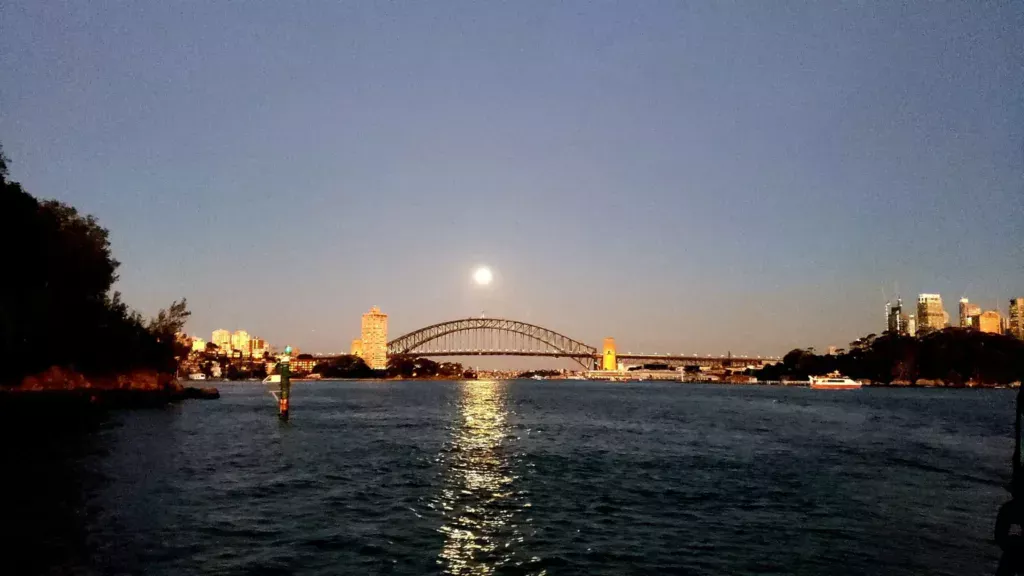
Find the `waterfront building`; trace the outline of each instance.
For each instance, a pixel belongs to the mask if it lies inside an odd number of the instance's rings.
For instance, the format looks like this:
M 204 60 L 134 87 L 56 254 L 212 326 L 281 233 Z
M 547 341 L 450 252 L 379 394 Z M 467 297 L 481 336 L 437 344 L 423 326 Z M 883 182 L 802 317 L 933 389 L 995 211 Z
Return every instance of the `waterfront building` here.
M 353 339 L 350 348 L 350 355 L 360 357 L 360 359 L 363 355 L 363 347 L 361 339 Z
M 1003 321 L 1001 315 L 996 311 L 989 310 L 976 315 L 972 317 L 972 327 L 977 330 L 982 332 L 1000 334 L 1003 332 Z
M 290 362 L 290 370 L 297 373 L 309 373 L 313 371 L 314 367 L 322 362 L 322 360 L 311 356 L 307 358 L 293 358 Z
M 222 329 L 213 331 L 211 341 L 214 344 L 219 347 L 220 350 L 226 353 L 230 351 L 231 345 L 231 334 L 228 330 Z
M 982 313 L 980 306 L 974 304 L 970 304 L 968 298 L 964 297 L 959 300 L 959 328 L 972 328 L 972 318 Z
M 948 313 L 944 310 L 940 294 L 922 294 L 918 295 L 917 310 L 917 331 L 923 334 L 929 332 L 944 329 L 948 324 L 949 318 Z
M 191 341 L 191 350 L 198 352 L 205 352 L 206 342 L 204 339 L 197 337 L 193 337 Z
M 907 322 L 907 335 L 914 337 L 917 335 L 917 330 L 916 315 L 909 315 Z
M 237 351 L 241 352 L 242 356 L 247 358 L 251 353 L 250 344 L 251 338 L 248 332 L 241 330 L 237 330 L 232 335 L 230 341 L 231 349 Z
M 362 357 L 370 368 L 376 370 L 384 370 L 387 366 L 387 314 L 381 312 L 379 308 L 375 306 L 367 313 L 363 314 L 361 327 Z
M 1019 339 L 1024 339 L 1024 298 L 1019 297 L 1010 299 L 1008 319 L 1008 333 L 1013 336 Z

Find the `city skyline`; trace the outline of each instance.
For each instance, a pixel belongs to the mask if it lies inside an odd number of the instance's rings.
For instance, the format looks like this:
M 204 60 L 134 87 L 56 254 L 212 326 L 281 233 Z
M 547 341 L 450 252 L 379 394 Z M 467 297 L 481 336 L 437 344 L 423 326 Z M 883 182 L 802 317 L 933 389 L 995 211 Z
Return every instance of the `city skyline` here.
M 913 336 L 945 328 L 954 327 L 1009 335 L 1024 340 L 1024 330 L 1020 329 L 1019 310 L 1024 308 L 1024 298 L 1010 298 L 1005 315 L 1001 313 L 998 305 L 991 309 L 984 309 L 963 296 L 958 300 L 958 322 L 954 324 L 939 294 L 920 293 L 912 315 L 903 310 L 902 298 L 898 295 L 894 301 L 887 301 L 885 307 L 886 314 L 884 327 L 879 333 L 889 331 Z M 379 370 L 386 366 L 387 345 L 389 341 L 402 335 L 388 333 L 388 314 L 382 312 L 378 306 L 372 306 L 369 312 L 362 314 L 360 337 L 348 341 L 349 345 L 347 352 L 342 348 L 311 351 L 317 355 L 342 355 L 347 354 L 361 357 Z M 223 329 L 213 330 L 210 342 L 215 343 L 222 340 L 230 342 L 227 349 L 237 349 L 234 343 L 239 334 L 244 334 L 248 342 L 261 342 L 261 348 L 268 352 L 274 352 L 285 344 L 275 346 L 255 337 L 250 338 L 244 330 L 232 332 Z M 672 355 L 716 356 L 715 351 L 671 351 L 657 350 L 648 352 Z M 494 357 L 482 357 L 466 356 L 463 360 L 471 360 L 491 368 L 501 365 Z M 917 318 L 922 317 L 922 307 L 931 310 L 938 320 L 925 321 L 923 332 L 918 332 Z M 522 365 L 539 362 L 549 366 L 565 362 L 548 358 L 524 361 L 520 359 L 512 363 Z M 616 349 L 615 337 L 605 337 L 603 341 L 604 356 Z M 829 344 L 827 348 L 831 354 L 845 348 L 841 345 Z M 771 354 L 749 354 L 758 357 L 771 357 Z M 203 342 L 202 337 L 192 336 L 195 341 Z M 607 358 L 603 363 L 604 369 L 609 369 Z M 371 342 L 370 346 L 364 350 L 364 342 Z M 924 303 L 935 305 L 930 307 Z M 735 351 L 729 350 L 730 355 Z
M 948 5 L 917 11 L 898 4 L 865 8 L 791 5 L 463 6 L 318 5 L 312 8 L 204 6 L 66 7 L 14 2 L 5 5 L 0 68 L 0 136 L 13 176 L 35 195 L 67 201 L 109 228 L 124 297 L 146 315 L 183 296 L 192 310 L 189 334 L 233 325 L 309 351 L 346 352 L 368 305 L 389 311 L 393 335 L 437 322 L 485 314 L 538 323 L 595 344 L 612 335 L 621 350 L 775 355 L 797 347 L 839 345 L 879 329 L 878 312 L 898 280 L 910 310 L 916 293 L 942 293 L 951 319 L 960 296 L 1007 316 L 1006 301 L 1024 293 L 1020 126 L 1024 124 L 1019 55 L 1024 36 L 1019 7 Z M 493 284 L 473 285 L 471 271 L 482 264 L 493 268 Z

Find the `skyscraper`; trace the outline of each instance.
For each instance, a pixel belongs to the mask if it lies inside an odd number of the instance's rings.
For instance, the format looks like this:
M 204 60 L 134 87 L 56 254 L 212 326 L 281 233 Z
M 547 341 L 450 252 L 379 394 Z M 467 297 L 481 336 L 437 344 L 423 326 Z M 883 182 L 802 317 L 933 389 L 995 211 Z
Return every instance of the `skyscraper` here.
M 368 313 L 363 314 L 362 318 L 361 335 L 363 358 L 366 363 L 371 369 L 380 370 L 386 369 L 387 365 L 387 314 L 382 313 L 378 307 L 373 306 Z
M 943 307 L 941 296 L 938 294 L 919 294 L 917 305 L 917 331 L 922 334 L 932 331 L 944 329 L 948 321 L 948 316 Z
M 901 298 L 897 297 L 897 301 L 896 305 L 891 305 L 887 302 L 887 331 L 896 334 L 907 334 L 908 331 L 907 326 L 908 316 L 902 312 L 902 303 Z
M 972 322 L 973 328 L 982 332 L 998 334 L 1002 332 L 1003 324 L 1001 316 L 997 311 L 990 310 L 978 314 L 973 317 Z
M 249 347 L 251 355 L 255 358 L 262 358 L 269 350 L 266 341 L 257 337 L 251 337 Z
M 968 328 L 972 327 L 972 317 L 981 314 L 981 309 L 978 305 L 970 304 L 968 299 L 966 297 L 962 297 L 959 302 L 959 328 Z
M 214 344 L 223 352 L 229 352 L 231 345 L 231 334 L 228 330 L 222 329 L 213 331 L 211 341 Z
M 363 355 L 363 347 L 361 339 L 354 339 L 351 344 L 350 349 L 350 355 L 356 356 L 361 358 Z
M 1024 298 L 1019 297 L 1010 299 L 1008 329 L 1009 334 L 1019 339 L 1024 339 Z
M 249 333 L 243 330 L 236 330 L 231 337 L 231 348 L 241 352 L 243 356 L 249 356 L 251 352 L 250 345 L 250 341 L 251 339 Z

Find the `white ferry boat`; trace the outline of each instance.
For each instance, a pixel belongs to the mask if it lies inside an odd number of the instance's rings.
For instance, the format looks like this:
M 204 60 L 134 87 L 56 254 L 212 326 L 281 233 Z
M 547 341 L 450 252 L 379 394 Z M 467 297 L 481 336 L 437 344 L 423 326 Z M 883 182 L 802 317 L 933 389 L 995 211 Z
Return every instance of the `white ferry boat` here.
M 261 382 L 264 384 L 279 384 L 281 380 L 280 374 L 273 374 L 268 376 Z
M 199 381 L 206 380 L 206 375 L 203 373 L 191 373 L 193 374 L 189 374 L 188 379 L 194 381 Z
M 830 374 L 823 377 L 810 377 L 810 388 L 815 389 L 846 390 L 859 389 L 862 387 L 861 383 L 855 381 L 847 377 L 836 374 Z

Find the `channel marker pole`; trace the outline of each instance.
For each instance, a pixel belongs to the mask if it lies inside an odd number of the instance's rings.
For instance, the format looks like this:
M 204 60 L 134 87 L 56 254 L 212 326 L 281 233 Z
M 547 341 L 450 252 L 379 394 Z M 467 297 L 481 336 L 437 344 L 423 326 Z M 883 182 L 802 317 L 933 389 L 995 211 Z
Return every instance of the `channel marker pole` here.
M 289 346 L 285 346 L 285 353 L 280 362 L 281 367 L 280 374 L 281 377 L 280 382 L 279 407 L 279 418 L 284 421 L 287 421 L 289 417 L 290 377 L 290 355 L 293 349 Z

